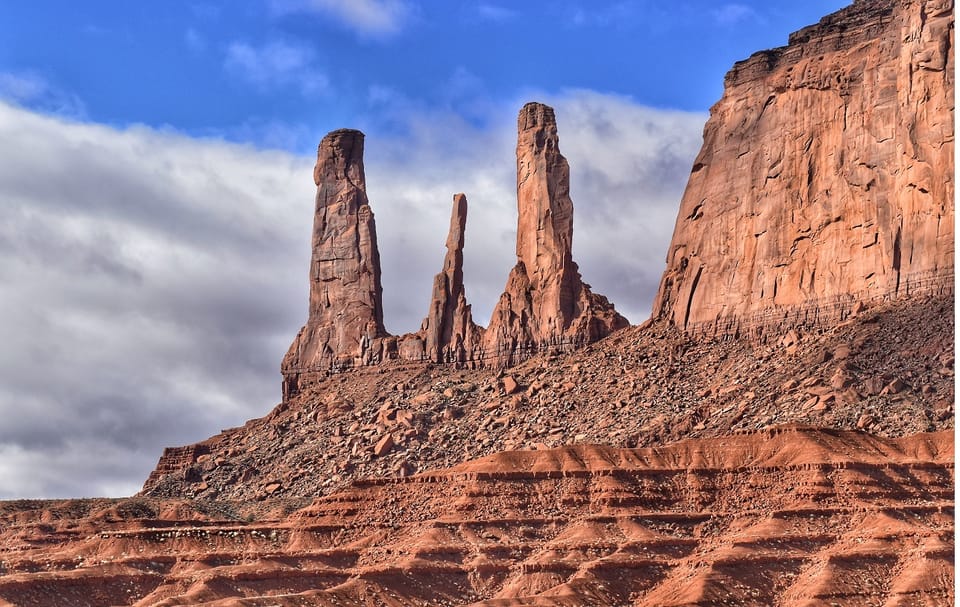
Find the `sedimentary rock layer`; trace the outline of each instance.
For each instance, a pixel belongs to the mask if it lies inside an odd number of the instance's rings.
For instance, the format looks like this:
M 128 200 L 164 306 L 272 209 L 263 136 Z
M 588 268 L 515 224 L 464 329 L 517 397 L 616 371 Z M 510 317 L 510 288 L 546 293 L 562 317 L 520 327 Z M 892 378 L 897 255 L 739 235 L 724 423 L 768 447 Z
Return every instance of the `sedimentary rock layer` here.
M 736 334 L 780 326 L 829 323 L 847 315 L 857 302 L 952 290 L 954 259 L 954 21 L 952 0 L 862 0 L 792 35 L 787 47 L 761 52 L 738 64 L 726 76 L 724 96 L 714 107 L 682 201 L 653 315 L 696 333 Z
M 554 109 L 539 103 L 528 103 L 521 110 L 518 118 L 517 173 L 518 224 L 517 231 L 517 263 L 509 275 L 505 289 L 492 313 L 491 322 L 485 333 L 485 358 L 507 366 L 539 350 L 557 347 L 576 347 L 596 340 L 629 324 L 604 297 L 593 293 L 582 280 L 572 256 L 573 226 L 573 205 L 569 192 L 570 167 L 560 152 Z
M 505 453 L 405 479 L 369 479 L 307 505 L 278 501 L 212 504 L 136 499 L 111 502 L 0 503 L 0 604 L 17 606 L 172 605 L 350 606 L 529 605 L 676 607 L 695 605 L 786 606 L 950 605 L 954 599 L 954 449 L 952 432 L 928 433 L 891 441 L 861 433 L 788 427 L 638 450 L 582 445 L 549 450 Z

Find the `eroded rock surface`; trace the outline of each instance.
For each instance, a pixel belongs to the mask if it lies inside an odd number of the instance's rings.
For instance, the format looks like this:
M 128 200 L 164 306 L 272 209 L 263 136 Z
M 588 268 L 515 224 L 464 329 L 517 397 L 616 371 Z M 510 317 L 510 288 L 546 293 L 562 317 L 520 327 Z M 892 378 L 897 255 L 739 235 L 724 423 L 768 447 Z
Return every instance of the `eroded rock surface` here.
M 951 605 L 954 599 L 954 448 L 952 432 L 926 433 L 891 441 L 866 434 L 791 426 L 713 439 L 689 440 L 642 450 L 583 444 L 539 451 L 508 452 L 408 478 L 368 479 L 309 504 L 273 500 L 219 503 L 148 500 L 0 503 L 0 604 L 22 607 L 109 605 L 391 606 L 532 605 L 675 607 L 695 605 L 799 606 Z
M 442 272 L 435 277 L 427 318 L 418 332 L 393 337 L 384 329 L 379 257 L 373 213 L 367 200 L 363 161 L 363 133 L 345 129 L 330 132 L 321 142 L 314 174 L 317 190 L 310 276 L 310 303 L 307 323 L 299 332 L 282 363 L 284 401 L 321 380 L 329 373 L 398 359 L 476 367 L 507 367 L 543 350 L 570 350 L 591 343 L 629 324 L 604 297 L 593 293 L 582 281 L 572 257 L 573 208 L 569 193 L 569 166 L 557 147 L 557 128 L 553 108 L 533 102 L 522 109 L 518 123 L 518 259 L 487 331 L 474 324 L 463 286 L 463 250 L 467 211 L 466 195 L 456 193 Z
M 382 353 L 375 350 L 386 333 L 383 323 L 381 272 L 374 217 L 367 200 L 363 158 L 364 135 L 360 131 L 341 129 L 329 133 L 319 145 L 314 177 L 317 188 L 313 231 L 308 321 L 298 334 L 282 362 L 283 375 L 294 385 L 285 385 L 285 393 L 295 392 L 297 374 L 306 370 L 346 368 L 382 359 Z
M 329 376 L 264 416 L 192 446 L 167 449 L 143 491 L 153 496 L 235 500 L 312 496 L 328 493 L 359 477 L 409 474 L 456 465 L 465 459 L 487 456 L 503 450 L 555 447 L 580 441 L 618 446 L 652 446 L 686 437 L 713 437 L 789 423 L 867 431 L 887 437 L 954 428 L 954 298 L 903 299 L 867 309 L 828 332 L 791 331 L 783 340 L 758 345 L 748 340 L 707 340 L 659 323 L 629 328 L 571 353 L 540 353 L 505 372 L 396 361 Z M 393 445 L 387 453 L 377 448 L 388 434 Z
M 446 243 L 447 252 L 444 259 L 443 270 L 435 276 L 428 314 L 423 323 L 421 331 L 425 350 L 424 356 L 433 362 L 444 363 L 463 363 L 480 360 L 482 356 L 482 330 L 473 323 L 471 309 L 466 300 L 463 278 L 463 251 L 467 214 L 467 198 L 462 192 L 454 196 L 450 227 Z
M 954 266 L 954 25 L 952 0 L 862 0 L 792 35 L 788 46 L 754 54 L 727 73 L 724 96 L 713 108 L 681 205 L 654 314 L 694 333 L 733 334 L 780 327 L 828 324 L 846 316 L 857 302 L 952 290 Z
M 518 223 L 517 232 L 517 263 L 509 275 L 505 289 L 492 313 L 491 322 L 485 333 L 485 359 L 506 367 L 538 351 L 554 348 L 573 348 L 595 341 L 629 324 L 604 297 L 593 293 L 582 280 L 572 256 L 573 224 L 573 205 L 569 191 L 570 168 L 560 151 L 554 109 L 539 103 L 528 103 L 521 109 L 518 119 L 517 170 Z

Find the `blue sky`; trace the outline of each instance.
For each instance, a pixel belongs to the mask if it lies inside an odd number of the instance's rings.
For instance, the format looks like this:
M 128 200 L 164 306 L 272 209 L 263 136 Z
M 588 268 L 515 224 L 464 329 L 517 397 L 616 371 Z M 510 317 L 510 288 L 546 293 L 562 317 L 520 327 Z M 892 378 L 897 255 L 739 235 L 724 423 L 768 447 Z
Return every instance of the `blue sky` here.
M 788 34 L 843 6 L 841 2 L 495 2 L 390 0 L 255 0 L 232 2 L 35 1 L 0 4 L 0 365 L 0 498 L 129 495 L 138 490 L 165 446 L 188 444 L 267 413 L 280 398 L 279 360 L 306 317 L 316 144 L 329 129 L 349 127 L 365 130 L 367 191 L 376 217 L 382 264 L 386 327 L 394 335 L 416 330 L 427 310 L 432 278 L 442 265 L 452 194 L 465 191 L 470 206 L 464 255 L 466 291 L 476 320 L 484 325 L 515 261 L 515 145 L 517 112 L 525 101 L 538 100 L 556 107 L 561 151 L 570 161 L 575 218 L 574 256 L 586 281 L 636 324 L 649 315 L 679 203 L 710 107 L 721 97 L 724 72 L 753 52 L 786 43 Z
M 395 105 L 453 112 L 482 124 L 489 104 L 521 98 L 528 93 L 582 89 L 627 96 L 637 103 L 658 108 L 704 111 L 721 96 L 723 72 L 754 51 L 784 44 L 788 33 L 845 4 L 836 0 L 802 2 L 719 2 L 702 0 L 681 2 L 552 0 L 548 2 L 513 2 L 369 0 L 253 0 L 231 3 L 193 2 L 86 2 L 42 0 L 4 3 L 0 9 L 0 70 L 10 75 L 41 81 L 48 90 L 23 93 L 25 104 L 48 110 L 61 103 L 85 120 L 114 125 L 140 123 L 308 153 L 321 133 L 345 125 L 389 132 L 405 125 L 394 116 Z

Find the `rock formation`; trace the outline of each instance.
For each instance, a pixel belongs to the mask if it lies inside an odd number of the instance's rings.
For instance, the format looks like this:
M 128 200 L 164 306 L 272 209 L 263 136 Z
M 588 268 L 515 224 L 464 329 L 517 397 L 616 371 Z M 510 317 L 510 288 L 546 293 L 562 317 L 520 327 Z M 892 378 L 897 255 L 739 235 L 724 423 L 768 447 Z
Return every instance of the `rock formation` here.
M 736 65 L 726 76 L 724 97 L 713 107 L 680 209 L 653 315 L 694 333 L 759 334 L 781 327 L 832 322 L 849 314 L 857 302 L 952 290 L 954 261 L 954 87 L 953 2 L 949 0 L 858 0 L 852 5 L 791 36 L 787 47 L 761 52 Z
M 194 497 L 204 500 L 254 501 L 268 497 L 306 498 L 324 494 L 356 477 L 399 475 L 454 466 L 466 459 L 500 452 L 581 443 L 650 447 L 687 437 L 719 437 L 784 423 L 868 431 L 888 438 L 955 427 L 954 298 L 947 296 L 893 301 L 870 308 L 831 331 L 801 335 L 797 342 L 758 344 L 746 339 L 706 340 L 657 323 L 627 328 L 587 348 L 556 356 L 536 356 L 500 374 L 495 369 L 413 364 L 397 360 L 328 376 L 260 418 L 191 446 L 166 450 L 144 486 L 144 494 L 156 497 Z M 394 445 L 386 454 L 378 448 L 388 435 Z
M 426 358 L 434 362 L 463 363 L 479 359 L 482 354 L 481 330 L 472 320 L 471 307 L 467 304 L 463 280 L 463 250 L 467 211 L 467 198 L 462 192 L 454 195 L 450 227 L 446 243 L 447 252 L 444 259 L 443 270 L 435 276 L 428 314 L 422 325 L 422 331 Z
M 570 256 L 572 229 L 566 163 L 559 154 L 552 111 L 535 103 L 521 111 L 518 260 L 485 341 L 470 322 L 461 269 L 466 198 L 455 197 L 447 253 L 422 331 L 395 339 L 383 331 L 374 230 L 363 189 L 358 132 L 334 132 L 321 144 L 310 317 L 283 364 L 289 396 L 268 415 L 191 446 L 167 450 L 139 497 L 118 499 L 0 501 L 0 607 L 120 605 L 432 606 L 436 605 L 763 606 L 953 605 L 955 601 L 954 296 L 942 283 L 952 272 L 952 133 L 944 121 L 952 92 L 952 19 L 948 4 L 903 0 L 898 4 L 863 1 L 792 37 L 793 45 L 738 65 L 711 120 L 678 223 L 655 319 L 563 356 L 534 356 L 503 373 L 478 365 L 417 364 L 409 359 L 506 364 L 542 348 L 563 348 L 619 325 L 614 309 L 582 284 Z M 890 301 L 864 303 L 850 319 L 816 332 L 789 330 L 782 340 L 704 339 L 695 331 L 732 332 L 844 315 L 853 299 L 887 297 Z M 494 354 L 473 349 L 480 340 L 495 344 Z M 327 372 L 354 365 L 350 375 Z
M 557 129 L 553 109 L 538 103 L 527 104 L 520 113 L 517 151 L 519 216 L 517 242 L 518 263 L 509 276 L 507 287 L 495 310 L 489 332 L 474 324 L 463 286 L 463 249 L 467 206 L 465 194 L 455 195 L 443 271 L 435 277 L 429 310 L 419 332 L 393 337 L 384 329 L 379 258 L 373 214 L 366 198 L 363 162 L 363 133 L 345 129 L 330 132 L 320 144 L 313 180 L 318 185 L 312 244 L 309 317 L 281 363 L 285 401 L 328 373 L 395 359 L 449 363 L 459 366 L 509 366 L 537 352 L 550 349 L 568 350 L 595 341 L 628 324 L 604 297 L 593 293 L 582 281 L 572 257 L 573 209 L 569 193 L 569 166 L 557 147 Z
M 572 255 L 573 223 L 573 206 L 569 191 L 569 165 L 559 151 L 556 119 L 552 108 L 539 103 L 528 103 L 521 109 L 518 119 L 517 170 L 518 221 L 517 236 L 517 263 L 509 275 L 505 289 L 494 310 L 485 337 L 485 361 L 506 367 L 542 349 L 575 347 L 597 340 L 629 324 L 604 297 L 591 292 L 589 286 L 583 283 Z
M 359 130 L 340 129 L 329 133 L 319 145 L 314 177 L 317 188 L 313 231 L 308 321 L 296 337 L 282 362 L 285 394 L 296 391 L 296 377 L 305 371 L 345 368 L 378 360 L 383 355 L 375 350 L 386 333 L 383 322 L 381 275 L 374 217 L 367 200 L 363 158 L 364 135 Z

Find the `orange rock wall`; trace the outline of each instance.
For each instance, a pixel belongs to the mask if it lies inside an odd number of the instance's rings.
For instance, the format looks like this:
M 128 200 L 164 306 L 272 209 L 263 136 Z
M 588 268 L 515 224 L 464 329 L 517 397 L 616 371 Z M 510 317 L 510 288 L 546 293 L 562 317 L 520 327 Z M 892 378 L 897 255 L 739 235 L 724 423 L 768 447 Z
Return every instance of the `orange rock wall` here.
M 726 77 L 724 97 L 713 107 L 681 206 L 653 314 L 692 332 L 721 334 L 762 333 L 765 328 L 831 322 L 846 316 L 857 302 L 952 290 L 954 263 L 954 104 L 953 1 L 938 0 L 862 0 L 792 35 L 788 46 L 758 53 L 734 66 Z

